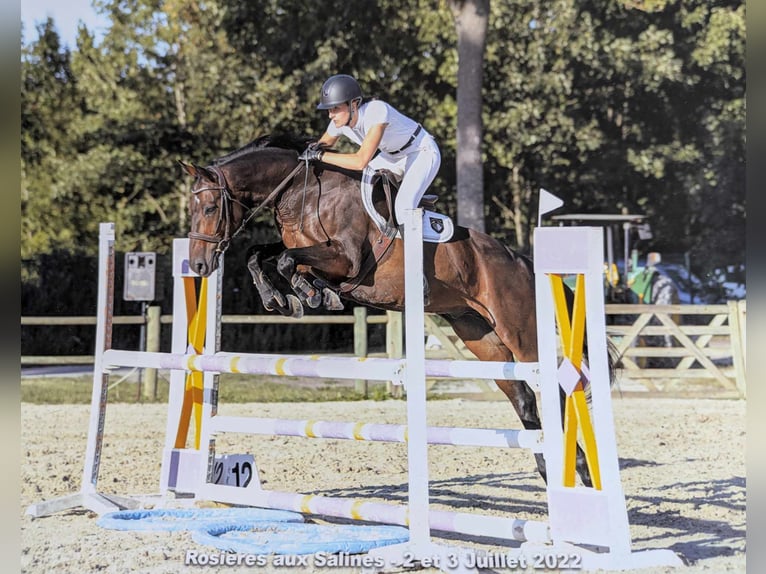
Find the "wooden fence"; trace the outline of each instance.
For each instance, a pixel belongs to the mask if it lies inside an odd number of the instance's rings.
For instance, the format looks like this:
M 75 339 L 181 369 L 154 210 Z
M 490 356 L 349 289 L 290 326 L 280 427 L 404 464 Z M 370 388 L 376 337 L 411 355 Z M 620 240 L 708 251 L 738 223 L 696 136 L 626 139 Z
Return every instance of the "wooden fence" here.
M 745 362 L 746 336 L 746 300 L 717 305 L 606 305 L 607 323 L 607 336 L 612 345 L 620 366 L 617 371 L 617 392 L 637 392 L 658 391 L 668 394 L 701 394 L 707 396 L 746 397 Z M 476 358 L 454 334 L 450 328 L 441 326 L 435 318 L 426 316 L 426 328 L 443 355 L 460 359 Z M 494 393 L 494 384 L 476 381 L 476 388 L 480 393 Z
M 746 393 L 745 368 L 746 328 L 746 301 L 734 301 L 720 305 L 606 305 L 607 335 L 620 358 L 617 392 L 656 391 L 667 393 L 701 392 L 745 397 Z M 366 308 L 356 307 L 353 315 L 314 315 L 296 319 L 267 315 L 222 315 L 222 324 L 347 324 L 354 329 L 354 355 L 367 357 L 367 325 L 386 324 L 386 357 L 402 356 L 402 319 L 400 313 L 368 314 Z M 442 320 L 434 315 L 426 315 L 427 353 L 432 358 L 470 359 L 475 358 Z M 146 351 L 160 351 L 160 324 L 172 323 L 172 315 L 160 315 L 159 307 L 149 307 L 146 318 L 139 316 L 119 316 L 114 319 L 115 324 L 143 325 L 146 330 Z M 96 317 L 21 317 L 21 326 L 95 325 Z M 92 364 L 93 356 L 21 356 L 21 365 L 72 364 Z M 474 381 L 476 393 L 499 393 L 492 383 Z M 357 388 L 361 390 L 365 382 L 359 380 Z
M 719 305 L 607 305 L 608 324 L 607 333 L 615 346 L 622 362 L 621 380 L 639 383 L 649 390 L 691 392 L 696 388 L 727 392 L 744 398 L 746 394 L 745 368 L 746 364 L 746 302 L 742 300 Z

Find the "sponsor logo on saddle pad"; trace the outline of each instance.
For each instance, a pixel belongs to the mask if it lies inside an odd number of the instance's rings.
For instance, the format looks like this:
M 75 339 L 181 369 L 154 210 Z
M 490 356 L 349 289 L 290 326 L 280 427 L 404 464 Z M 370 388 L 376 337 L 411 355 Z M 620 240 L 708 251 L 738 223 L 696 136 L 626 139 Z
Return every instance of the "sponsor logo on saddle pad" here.
M 444 224 L 442 219 L 433 217 L 429 217 L 431 227 L 434 231 L 438 233 L 442 233 L 444 229 Z

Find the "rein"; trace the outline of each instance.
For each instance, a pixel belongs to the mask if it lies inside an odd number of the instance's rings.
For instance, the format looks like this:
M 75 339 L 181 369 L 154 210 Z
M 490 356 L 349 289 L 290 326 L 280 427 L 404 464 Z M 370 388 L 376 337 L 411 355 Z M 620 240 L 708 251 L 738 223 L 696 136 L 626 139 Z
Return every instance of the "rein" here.
M 234 198 L 223 173 L 218 166 L 211 166 L 207 168 L 215 174 L 217 181 L 217 185 L 205 187 L 197 190 L 192 190 L 192 194 L 196 195 L 204 191 L 220 191 L 221 201 L 219 218 L 214 235 L 210 235 L 192 231 L 188 233 L 188 238 L 216 244 L 216 253 L 220 255 L 225 252 L 231 242 L 246 226 L 249 221 L 265 207 L 269 206 L 304 166 L 304 161 L 300 163 L 290 172 L 258 206 L 250 210 L 234 233 L 230 233 L 232 214 L 232 204 L 237 203 L 245 209 L 249 209 L 243 203 Z

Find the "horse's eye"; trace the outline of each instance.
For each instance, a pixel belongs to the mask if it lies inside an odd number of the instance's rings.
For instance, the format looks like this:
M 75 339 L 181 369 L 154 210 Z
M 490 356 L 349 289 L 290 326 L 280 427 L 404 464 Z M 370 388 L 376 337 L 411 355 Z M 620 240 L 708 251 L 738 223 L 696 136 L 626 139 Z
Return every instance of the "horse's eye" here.
M 204 209 L 204 214 L 206 215 L 210 215 L 214 214 L 217 210 L 218 209 L 217 205 L 211 205 L 213 206 L 209 206 Z

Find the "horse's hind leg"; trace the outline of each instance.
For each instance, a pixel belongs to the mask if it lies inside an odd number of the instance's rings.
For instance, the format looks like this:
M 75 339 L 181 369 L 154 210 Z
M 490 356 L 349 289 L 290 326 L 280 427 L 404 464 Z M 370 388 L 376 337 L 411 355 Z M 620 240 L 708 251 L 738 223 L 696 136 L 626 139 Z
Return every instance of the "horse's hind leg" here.
M 464 315 L 457 318 L 446 317 L 457 334 L 471 351 L 481 360 L 494 361 L 514 361 L 537 362 L 536 330 L 532 328 L 534 347 L 531 342 L 525 347 L 517 343 L 514 347 L 516 356 L 506 344 L 484 319 L 477 315 Z M 538 413 L 535 393 L 526 382 L 519 381 L 497 380 L 497 384 L 513 405 L 525 429 L 537 430 L 543 428 Z M 584 485 L 589 487 L 593 485 L 585 454 L 578 443 L 576 450 L 576 469 Z M 547 481 L 547 476 L 544 458 L 540 452 L 535 454 L 538 469 L 543 479 Z M 566 398 L 563 391 L 559 388 L 562 417 L 562 424 Z
M 476 314 L 471 313 L 458 316 L 444 316 L 453 328 L 456 334 L 465 344 L 480 360 L 489 361 L 501 361 L 508 362 L 513 361 L 513 354 L 501 341 L 484 319 Z M 511 402 L 524 428 L 530 430 L 539 430 L 543 427 L 538 413 L 535 393 L 525 381 L 496 380 L 496 384 Z M 535 453 L 537 468 L 543 479 L 547 480 L 545 461 L 542 453 Z

